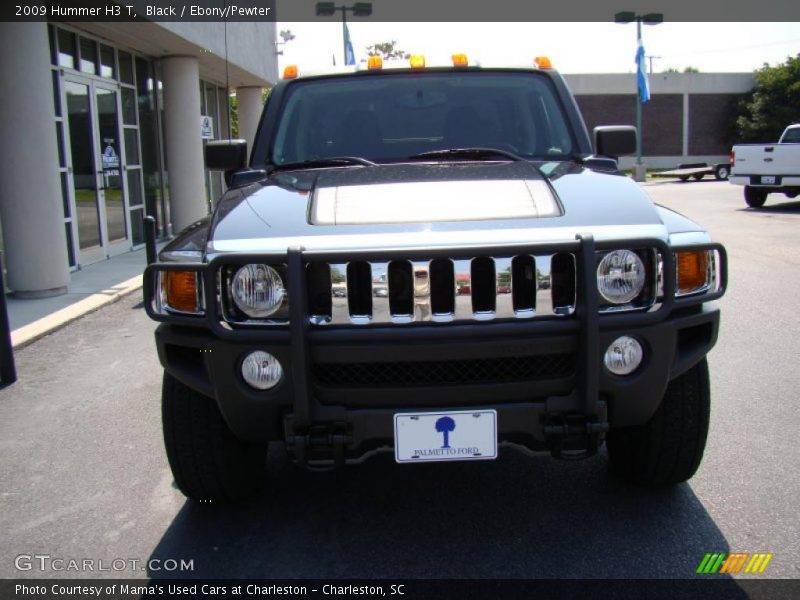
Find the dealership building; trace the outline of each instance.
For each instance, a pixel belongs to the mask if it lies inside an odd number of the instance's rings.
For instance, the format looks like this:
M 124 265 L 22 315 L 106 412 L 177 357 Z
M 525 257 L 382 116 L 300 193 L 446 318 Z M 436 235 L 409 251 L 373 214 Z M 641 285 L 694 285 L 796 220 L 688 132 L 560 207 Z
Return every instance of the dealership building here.
M 262 90 L 278 81 L 276 24 L 268 22 L 230 22 L 192 22 L 40 22 L 0 24 L 0 131 L 5 132 L 0 141 L 0 215 L 6 287 L 21 298 L 65 294 L 73 270 L 144 246 L 144 215 L 155 217 L 159 238 L 167 238 L 208 213 L 225 187 L 221 174 L 204 169 L 203 146 L 209 140 L 229 137 L 228 89 L 236 95 L 239 136 L 247 139 L 251 148 L 261 109 Z M 653 99 L 645 105 L 643 149 L 649 166 L 670 167 L 682 162 L 723 160 L 729 151 L 731 105 L 754 85 L 752 74 L 666 74 L 651 78 Z M 634 124 L 636 75 L 567 75 L 590 131 L 595 124 Z
M 239 135 L 251 144 L 262 108 L 262 91 L 277 81 L 276 25 L 269 22 L 193 22 L 36 22 L 0 24 L 0 131 L 5 132 L 0 141 L 0 216 L 7 288 L 20 297 L 40 297 L 65 293 L 73 270 L 144 246 L 143 216 L 154 216 L 159 236 L 167 237 L 207 214 L 224 185 L 221 174 L 204 169 L 203 146 L 206 140 L 228 137 L 228 89 L 236 94 Z

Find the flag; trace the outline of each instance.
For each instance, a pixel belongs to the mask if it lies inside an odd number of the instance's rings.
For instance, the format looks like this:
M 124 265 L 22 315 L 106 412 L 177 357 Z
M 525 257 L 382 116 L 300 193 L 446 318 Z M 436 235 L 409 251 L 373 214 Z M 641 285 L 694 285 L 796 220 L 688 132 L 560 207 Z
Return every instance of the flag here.
M 344 27 L 344 35 L 345 57 L 345 65 L 354 65 L 356 64 L 353 47 L 350 36 L 348 27 L 345 22 Z
M 641 39 L 639 38 L 636 56 L 637 72 L 637 79 L 640 101 L 644 103 L 650 100 L 650 90 L 645 61 L 646 61 L 644 47 Z

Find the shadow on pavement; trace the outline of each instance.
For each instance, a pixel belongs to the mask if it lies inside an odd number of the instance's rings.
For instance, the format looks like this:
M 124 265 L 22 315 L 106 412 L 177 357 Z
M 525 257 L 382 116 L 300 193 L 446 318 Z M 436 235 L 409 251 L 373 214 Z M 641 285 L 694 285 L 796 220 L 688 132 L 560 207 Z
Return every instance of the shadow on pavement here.
M 218 506 L 186 502 L 151 555 L 150 559 L 194 559 L 193 573 L 173 573 L 174 577 L 233 578 L 629 578 L 695 578 L 695 571 L 706 552 L 729 552 L 728 544 L 688 484 L 660 491 L 644 490 L 609 478 L 606 454 L 582 462 L 560 462 L 545 456 L 533 458 L 509 451 L 493 463 L 396 465 L 391 456 L 381 456 L 363 465 L 335 472 L 309 473 L 290 465 L 282 453 L 271 452 L 268 468 L 269 492 L 246 504 Z M 149 576 L 163 578 L 167 573 L 150 571 Z M 731 579 L 731 590 L 740 589 Z
M 776 204 L 771 204 L 756 208 L 744 207 L 737 210 L 746 212 L 781 214 L 795 214 L 800 213 L 800 201 L 791 201 L 787 202 L 779 202 Z M 768 201 L 776 202 L 771 195 Z

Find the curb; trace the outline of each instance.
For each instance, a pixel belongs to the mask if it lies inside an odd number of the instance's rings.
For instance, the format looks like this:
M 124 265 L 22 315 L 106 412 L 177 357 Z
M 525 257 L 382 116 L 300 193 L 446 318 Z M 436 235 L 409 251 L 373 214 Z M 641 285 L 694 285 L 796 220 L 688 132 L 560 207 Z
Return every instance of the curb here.
M 138 275 L 109 288 L 100 291 L 40 319 L 11 332 L 12 348 L 16 350 L 24 347 L 103 307 L 116 302 L 122 298 L 142 288 L 142 275 Z

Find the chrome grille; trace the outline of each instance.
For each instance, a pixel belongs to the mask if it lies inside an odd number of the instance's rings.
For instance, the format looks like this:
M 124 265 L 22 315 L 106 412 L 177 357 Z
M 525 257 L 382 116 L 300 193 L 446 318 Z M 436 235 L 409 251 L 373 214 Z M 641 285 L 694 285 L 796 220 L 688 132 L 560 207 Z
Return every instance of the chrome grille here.
M 573 314 L 575 303 L 575 257 L 568 253 L 498 257 L 477 256 L 470 259 L 395 260 L 386 262 L 310 263 L 306 267 L 309 298 L 309 321 L 315 325 L 407 324 L 411 323 L 488 321 L 498 319 L 524 319 L 542 317 L 561 317 Z

